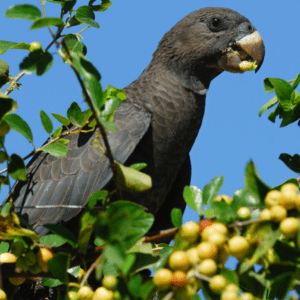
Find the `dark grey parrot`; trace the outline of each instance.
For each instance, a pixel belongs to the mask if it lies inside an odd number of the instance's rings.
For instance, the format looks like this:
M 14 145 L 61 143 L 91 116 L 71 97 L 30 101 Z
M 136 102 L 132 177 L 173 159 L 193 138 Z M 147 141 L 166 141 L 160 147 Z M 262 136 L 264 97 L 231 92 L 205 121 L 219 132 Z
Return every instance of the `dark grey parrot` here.
M 147 192 L 126 194 L 126 199 L 143 205 L 147 210 L 155 215 L 154 229 L 161 229 L 171 227 L 170 212 L 174 206 L 184 210 L 185 204 L 182 194 L 184 186 L 190 184 L 191 168 L 189 153 L 196 138 L 202 122 L 205 106 L 205 98 L 211 81 L 224 71 L 243 73 L 246 69 L 240 68 L 240 62 L 247 66 L 252 62 L 256 62 L 258 70 L 263 63 L 265 48 L 261 37 L 256 29 L 247 18 L 230 9 L 213 7 L 197 10 L 186 16 L 164 35 L 153 55 L 153 59 L 140 77 L 125 88 L 127 99 L 121 103 L 115 114 L 116 132 L 108 134 L 108 139 L 111 146 L 114 159 L 127 166 L 144 161 L 148 165 L 143 171 L 152 177 L 153 187 Z M 57 158 L 45 153 L 37 153 L 28 164 L 28 182 L 17 181 L 6 201 L 12 196 L 15 206 L 52 205 L 86 205 L 90 195 L 98 190 L 112 187 L 112 171 L 107 157 L 101 154 L 98 148 L 93 147 L 92 142 L 99 131 L 97 128 L 94 132 L 69 135 L 68 153 L 65 157 Z M 80 209 L 66 208 L 58 208 L 32 209 L 23 207 L 14 210 L 28 222 L 41 237 L 49 231 L 42 225 L 49 223 L 68 223 L 80 214 Z

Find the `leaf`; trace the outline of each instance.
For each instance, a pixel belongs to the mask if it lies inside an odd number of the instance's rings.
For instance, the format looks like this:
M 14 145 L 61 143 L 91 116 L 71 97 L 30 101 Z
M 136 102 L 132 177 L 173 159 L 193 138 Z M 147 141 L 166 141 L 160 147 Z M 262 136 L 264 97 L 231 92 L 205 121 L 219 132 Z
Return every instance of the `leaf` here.
M 167 245 L 165 245 L 162 249 L 157 252 L 161 255 L 160 261 L 159 259 L 158 263 L 153 267 L 154 272 L 155 272 L 160 269 L 164 267 L 166 264 L 170 254 L 172 253 L 173 249 L 171 246 Z
M 26 122 L 19 116 L 16 114 L 11 113 L 11 114 L 6 115 L 3 119 L 8 123 L 11 129 L 21 134 L 31 143 L 33 143 L 33 136 L 30 128 Z
M 60 135 L 62 132 L 63 128 L 62 127 L 58 127 L 60 128 L 57 128 L 53 134 L 53 138 L 55 139 L 60 136 Z
M 68 269 L 68 270 L 67 272 L 72 275 L 73 275 L 76 279 L 80 272 L 80 265 L 79 265 L 77 266 L 76 266 L 72 268 Z
M 135 261 L 132 267 L 130 268 L 131 272 L 135 273 L 148 269 L 152 267 L 158 262 L 159 258 L 158 256 L 154 256 L 153 254 L 139 253 L 134 252 L 136 257 L 135 256 Z M 151 249 L 152 253 L 153 252 L 152 250 L 152 246 Z
M 173 208 L 171 212 L 171 219 L 172 223 L 176 228 L 180 228 L 182 224 L 182 211 L 178 208 Z
M 58 247 L 66 243 L 66 240 L 60 236 L 55 234 L 47 234 L 49 235 L 42 236 L 40 239 L 40 243 L 46 245 L 48 245 L 54 247 Z
M 300 82 L 300 74 L 297 74 L 297 75 L 293 83 L 292 82 L 292 86 L 291 86 L 293 90 L 295 90 L 299 84 Z
M 62 157 L 66 155 L 68 151 L 68 148 L 64 145 L 56 143 L 52 144 L 50 144 L 42 147 L 41 150 L 46 153 L 48 153 L 56 157 Z
M 12 49 L 18 49 L 29 50 L 30 46 L 29 44 L 23 43 L 18 43 L 7 41 L 0 41 L 0 55 L 6 52 L 7 50 Z
M 67 115 L 72 124 L 78 127 L 81 127 L 82 125 L 83 118 L 81 109 L 77 103 L 75 102 L 73 102 L 67 111 Z
M 40 76 L 41 75 L 45 74 L 50 68 L 51 67 L 53 62 L 53 58 L 51 54 L 40 49 L 33 52 L 32 52 L 26 57 L 24 59 L 20 64 L 20 70 L 23 70 L 30 73 L 35 73 Z
M 0 243 L 0 254 L 8 252 L 10 245 L 8 242 L 2 241 Z
M 213 203 L 214 198 L 217 196 L 220 189 L 223 183 L 223 176 L 217 176 L 208 184 L 204 187 L 202 196 L 203 202 L 204 204 L 209 205 L 212 203 Z
M 135 169 L 135 170 L 140 171 L 148 166 L 147 165 L 146 163 L 137 163 L 135 164 L 130 165 L 130 168 Z
M 16 180 L 20 180 L 25 181 L 27 180 L 26 172 L 26 168 L 24 162 L 22 158 L 16 154 L 12 154 L 10 158 L 10 160 L 8 164 L 8 172 L 10 176 Z
M 110 99 L 105 102 L 104 108 L 101 112 L 101 116 L 105 121 L 109 121 L 109 120 L 113 121 L 113 117 L 116 110 L 119 105 L 119 104 L 123 101 L 116 97 Z
M 146 174 L 136 170 L 129 167 L 126 167 L 121 164 L 117 163 L 119 164 L 115 164 L 115 166 L 117 173 L 117 183 L 123 190 L 136 193 L 143 192 L 149 190 L 152 186 L 152 180 L 150 176 Z
M 69 269 L 70 261 L 70 254 L 62 253 L 56 253 L 53 258 L 48 261 L 48 266 L 51 273 L 59 280 L 64 283 L 67 283 L 68 281 L 67 269 Z
M 187 205 L 189 205 L 193 210 L 197 211 L 197 207 L 195 201 L 195 196 L 193 190 L 190 186 L 185 186 L 183 192 L 183 197 Z
M 225 223 L 230 223 L 234 222 L 237 210 L 236 210 L 234 206 L 230 205 L 229 205 L 224 201 L 213 201 L 211 208 L 213 210 L 215 218 L 216 217 L 218 221 L 218 222 Z
M 51 113 L 54 118 L 56 119 L 62 124 L 67 127 L 70 123 L 70 120 L 66 118 L 65 117 L 55 113 Z
M 70 230 L 65 227 L 61 226 L 63 225 L 51 224 L 47 224 L 43 226 L 45 227 L 55 234 L 59 236 L 72 246 L 73 248 L 77 248 L 78 247 L 78 243 L 76 237 Z
M 69 52 L 82 53 L 80 54 L 86 55 L 87 51 L 87 49 L 85 45 L 80 41 L 78 39 L 75 35 L 71 34 L 69 34 L 64 37 L 64 41 L 67 48 L 68 48 Z M 61 48 L 63 53 L 66 53 L 65 47 L 61 46 L 63 47 Z
M 245 177 L 245 182 L 246 188 L 248 192 L 252 193 L 252 195 L 256 200 L 256 205 L 260 205 L 268 192 L 270 191 L 270 187 L 267 186 L 259 177 L 255 167 L 253 161 L 251 161 L 247 164 L 246 168 Z
M 40 116 L 42 124 L 45 130 L 48 134 L 52 134 L 51 133 L 53 130 L 53 125 L 51 120 L 46 113 L 42 110 L 40 110 Z
M 116 240 L 120 242 L 125 249 L 129 249 L 142 237 L 146 234 L 151 227 L 154 221 L 154 216 L 144 211 L 144 207 L 134 203 L 127 201 L 118 201 L 111 203 L 108 207 L 107 211 L 109 218 L 110 241 Z
M 136 255 L 134 253 L 130 253 L 128 254 L 127 254 L 124 262 L 122 266 L 121 265 L 121 270 L 124 276 L 127 276 L 130 271 L 131 271 L 136 259 Z
M 56 143 L 63 144 L 67 144 L 71 141 L 70 140 L 61 138 L 57 140 Z
M 124 264 L 125 260 L 125 254 L 123 250 L 119 245 L 114 245 L 110 244 L 106 246 L 103 252 L 103 256 L 108 260 L 112 261 L 114 265 L 116 265 L 119 269 Z
M 45 27 L 54 26 L 60 27 L 63 26 L 64 23 L 62 19 L 56 18 L 42 18 L 35 21 L 30 28 L 30 30 L 33 30 Z
M 280 153 L 279 159 L 283 161 L 287 167 L 291 169 L 293 171 L 300 175 L 300 155 L 296 154 L 293 156 L 290 155 L 286 153 L 282 153 L 281 155 Z
M 105 11 L 112 3 L 108 0 L 102 0 L 102 3 L 99 5 L 93 5 L 91 6 L 94 11 Z M 91 5 L 90 3 L 95 1 L 91 1 L 90 0 L 89 5 Z
M 88 6 L 80 6 L 76 11 L 75 16 L 77 20 L 91 26 L 96 28 L 100 28 L 100 25 L 96 22 L 94 21 L 95 17 L 94 13 L 92 8 Z
M 40 11 L 36 6 L 25 4 L 20 4 L 22 5 L 18 5 L 12 6 L 5 11 L 7 12 L 4 13 L 7 18 L 14 19 L 23 19 L 31 21 L 34 21 L 41 17 L 42 15 Z
M 140 293 L 142 282 L 142 278 L 141 274 L 137 274 L 130 279 L 128 283 L 128 288 L 131 294 L 136 297 L 140 297 Z
M 53 288 L 55 287 L 63 284 L 63 282 L 58 279 L 49 278 L 43 277 L 42 280 L 43 286 L 51 287 Z
M 262 106 L 260 110 L 259 111 L 259 117 L 261 117 L 261 116 L 264 112 L 278 103 L 278 99 L 276 95 L 275 97 L 274 97 Z

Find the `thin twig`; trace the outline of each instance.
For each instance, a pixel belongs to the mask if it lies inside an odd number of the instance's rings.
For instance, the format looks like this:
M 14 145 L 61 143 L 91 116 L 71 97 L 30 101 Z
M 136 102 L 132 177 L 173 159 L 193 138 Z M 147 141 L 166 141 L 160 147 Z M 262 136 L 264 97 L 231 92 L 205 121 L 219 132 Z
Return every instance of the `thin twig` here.
M 80 284 L 81 287 L 83 287 L 87 281 L 89 277 L 93 271 L 96 267 L 99 262 L 100 262 L 102 255 L 100 255 L 95 261 L 95 262 L 91 264 L 90 268 L 88 269 L 84 275 L 84 276 Z
M 11 82 L 8 88 L 7 89 L 4 94 L 7 95 L 12 91 L 13 91 L 18 80 L 24 75 L 25 75 L 25 71 L 22 71 L 22 72 L 15 76 Z

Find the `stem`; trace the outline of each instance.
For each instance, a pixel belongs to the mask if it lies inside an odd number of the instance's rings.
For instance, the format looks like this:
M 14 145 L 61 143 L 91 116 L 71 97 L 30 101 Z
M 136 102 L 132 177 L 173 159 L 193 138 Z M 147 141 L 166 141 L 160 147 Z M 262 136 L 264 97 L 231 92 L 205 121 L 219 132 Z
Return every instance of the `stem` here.
M 25 71 L 22 71 L 22 72 L 16 75 L 11 82 L 9 86 L 5 92 L 4 94 L 7 95 L 12 91 L 14 90 L 16 84 L 23 75 L 25 75 Z
M 92 26 L 90 25 L 89 25 L 83 29 L 74 35 L 79 35 L 86 30 Z

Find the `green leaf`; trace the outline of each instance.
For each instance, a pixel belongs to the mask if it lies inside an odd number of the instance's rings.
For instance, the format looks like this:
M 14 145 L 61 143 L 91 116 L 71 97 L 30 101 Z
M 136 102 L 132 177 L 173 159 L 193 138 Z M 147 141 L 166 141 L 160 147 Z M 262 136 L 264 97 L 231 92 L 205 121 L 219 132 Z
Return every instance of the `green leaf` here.
M 68 281 L 67 269 L 69 269 L 70 261 L 70 254 L 61 253 L 57 253 L 53 258 L 48 261 L 48 266 L 50 271 L 56 278 L 64 283 L 67 283 Z
M 62 124 L 67 127 L 70 123 L 70 120 L 66 118 L 65 117 L 55 113 L 51 113 L 53 117 L 57 120 Z
M 1 96 L 0 97 L 0 119 L 2 119 L 5 114 L 12 110 L 12 109 L 16 103 L 17 102 L 15 102 L 10 98 L 5 98 Z
M 291 169 L 293 171 L 300 175 L 300 155 L 296 154 L 293 156 L 290 155 L 285 153 L 281 153 L 283 154 L 280 154 L 279 159 L 283 161 L 287 167 Z
M 102 0 L 102 3 L 99 5 L 92 5 L 91 3 L 95 2 L 94 1 L 90 1 L 89 4 L 95 12 L 96 11 L 105 11 L 112 3 L 108 0 Z
M 12 6 L 5 11 L 7 12 L 4 13 L 7 18 L 14 19 L 23 19 L 31 21 L 34 21 L 41 17 L 42 15 L 40 11 L 36 6 L 25 4 L 20 4 L 22 5 L 18 5 Z
M 252 194 L 253 200 L 255 201 L 256 205 L 259 205 L 262 209 L 263 205 L 263 200 L 268 192 L 272 189 L 266 185 L 259 177 L 253 161 L 251 161 L 247 164 L 246 168 L 245 177 L 245 183 L 247 191 Z
M 130 168 L 140 171 L 148 166 L 147 165 L 146 163 L 137 163 L 135 164 L 130 165 Z
M 186 186 L 184 187 L 183 196 L 185 201 L 191 208 L 199 213 L 201 212 L 202 204 L 202 194 L 200 189 L 199 189 L 195 186 Z
M 61 144 L 66 144 L 70 142 L 70 140 L 61 138 L 55 142 Z
M 43 226 L 45 227 L 55 234 L 59 236 L 72 246 L 73 248 L 77 248 L 78 247 L 78 243 L 75 235 L 69 230 L 61 225 L 53 224 L 47 224 Z
M 69 51 L 69 52 L 80 53 L 86 56 L 87 50 L 86 46 L 73 34 L 69 34 L 64 37 L 64 41 L 66 46 Z M 62 46 L 62 51 L 65 55 L 66 52 L 65 47 Z
M 81 22 L 96 28 L 100 28 L 100 25 L 96 22 L 94 21 L 95 17 L 95 15 L 92 8 L 88 6 L 80 6 L 76 11 L 75 15 L 76 19 L 80 21 Z
M 83 118 L 81 109 L 77 103 L 75 102 L 73 102 L 67 111 L 67 115 L 72 124 L 78 127 L 81 127 L 82 125 Z
M 114 114 L 117 108 L 120 104 L 123 101 L 118 98 L 115 97 L 110 99 L 105 102 L 104 108 L 101 112 L 101 117 L 106 121 L 113 121 Z
M 208 184 L 204 187 L 202 196 L 203 202 L 204 204 L 209 205 L 213 202 L 219 191 L 223 183 L 223 176 L 217 176 Z
M 293 90 L 295 90 L 299 84 L 300 82 L 300 74 L 297 74 L 297 75 L 293 83 L 292 82 L 292 86 L 291 86 Z
M 30 44 L 22 43 L 18 43 L 6 41 L 0 41 L 0 55 L 6 52 L 7 50 L 12 49 L 18 49 L 29 50 L 30 46 Z
M 49 234 L 40 238 L 40 243 L 46 245 L 48 245 L 54 247 L 58 247 L 66 243 L 66 240 L 60 236 L 55 234 Z
M 127 201 L 117 201 L 109 204 L 107 211 L 109 218 L 110 240 L 112 241 L 116 240 L 120 242 L 125 249 L 129 249 L 142 237 L 146 234 L 151 227 L 154 221 L 154 216 L 144 211 L 144 207 L 134 203 Z
M 121 268 L 125 261 L 125 254 L 123 250 L 120 245 L 114 245 L 110 244 L 106 246 L 103 252 L 103 256 L 108 260 L 111 260 L 115 266 L 116 265 L 119 268 Z
M 62 127 L 58 127 L 60 128 L 57 128 L 53 134 L 53 138 L 55 139 L 60 136 L 60 135 L 62 132 L 63 128 Z
M 173 208 L 171 212 L 171 217 L 172 223 L 176 228 L 180 228 L 182 224 L 182 211 L 178 208 Z
M 261 117 L 261 116 L 264 112 L 278 103 L 278 99 L 276 95 L 275 97 L 274 97 L 265 104 L 263 105 L 259 111 L 259 117 Z
M 236 210 L 232 205 L 228 205 L 225 201 L 213 201 L 211 208 L 213 210 L 215 218 L 216 217 L 218 221 L 218 222 L 225 223 L 230 223 L 234 222 L 236 214 Z
M 41 150 L 46 153 L 48 153 L 56 157 L 62 157 L 66 155 L 68 151 L 68 148 L 64 145 L 56 143 L 52 144 L 50 144 L 42 147 Z
M 152 186 L 152 180 L 150 176 L 146 174 L 136 170 L 129 167 L 126 167 L 121 164 L 115 164 L 117 172 L 117 182 L 123 190 L 131 192 L 143 192 L 150 189 Z
M 33 30 L 45 27 L 54 26 L 60 27 L 63 26 L 64 23 L 62 19 L 56 18 L 42 18 L 35 21 L 30 28 L 30 30 Z
M 161 259 L 158 262 L 153 268 L 154 272 L 162 268 L 167 264 L 167 260 L 168 260 L 170 254 L 172 253 L 173 249 L 171 246 L 167 245 L 165 245 L 162 249 L 157 252 L 161 255 Z
M 42 124 L 45 130 L 48 134 L 52 134 L 51 133 L 53 130 L 53 125 L 51 120 L 47 114 L 42 110 L 40 110 L 40 116 Z
M 43 286 L 51 287 L 53 288 L 55 287 L 63 284 L 63 282 L 58 279 L 49 278 L 43 277 L 42 280 Z
M 8 172 L 11 177 L 16 180 L 20 180 L 25 181 L 27 180 L 26 172 L 26 168 L 24 162 L 22 158 L 16 154 L 12 154 L 10 158 L 10 160 L 8 164 Z
M 8 242 L 2 241 L 0 243 L 0 254 L 8 252 L 10 245 Z
M 131 271 L 134 264 L 136 260 L 136 255 L 134 253 L 131 253 L 127 254 L 124 262 L 122 266 L 121 265 L 121 270 L 124 276 L 127 276 L 130 271 Z
M 21 63 L 20 65 L 20 69 L 30 73 L 35 73 L 38 75 L 42 75 L 46 73 L 50 68 L 51 67 L 53 62 L 53 58 L 51 54 L 40 49 L 30 53 Z
M 31 143 L 33 143 L 33 136 L 30 128 L 26 122 L 19 116 L 16 114 L 11 113 L 11 114 L 6 115 L 3 119 L 8 123 L 11 129 L 21 134 Z
M 80 265 L 79 265 L 77 266 L 76 266 L 72 268 L 68 269 L 68 270 L 67 272 L 72 275 L 73 275 L 76 279 L 80 272 Z
M 135 297 L 140 297 L 140 294 L 142 282 L 142 278 L 141 274 L 136 274 L 138 275 L 133 276 L 128 283 L 128 288 L 131 294 Z
M 134 252 L 136 256 L 135 261 L 132 267 L 130 268 L 131 272 L 136 273 L 150 268 L 154 266 L 158 262 L 159 258 L 158 256 L 153 255 L 153 253 L 149 254 L 144 253 Z M 152 246 L 151 248 L 151 252 L 153 252 L 152 250 Z

